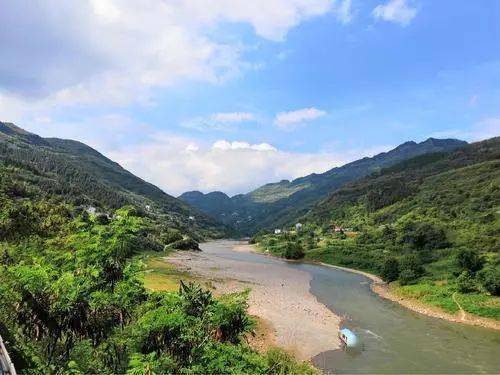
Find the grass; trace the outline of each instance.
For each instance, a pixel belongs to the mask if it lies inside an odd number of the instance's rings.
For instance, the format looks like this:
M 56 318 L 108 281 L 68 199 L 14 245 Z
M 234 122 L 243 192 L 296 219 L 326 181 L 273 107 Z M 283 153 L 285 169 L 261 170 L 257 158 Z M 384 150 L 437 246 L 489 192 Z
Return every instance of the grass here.
M 446 284 L 440 285 L 442 283 L 426 282 L 412 285 L 400 286 L 393 289 L 399 295 L 406 298 L 412 298 L 432 306 L 440 308 L 452 314 L 455 314 L 460 310 L 452 298 L 454 291 L 451 287 Z
M 493 297 L 482 294 L 457 294 L 457 299 L 458 301 L 466 312 L 490 318 L 497 320 L 500 320 L 500 297 Z
M 451 297 L 456 290 L 451 286 L 445 283 L 437 282 L 425 282 L 412 285 L 402 286 L 396 287 L 394 290 L 397 294 L 403 297 L 415 299 L 422 302 L 442 309 L 455 315 L 458 311 L 458 307 Z M 478 293 L 470 293 L 468 294 L 456 293 L 456 298 L 464 310 L 469 313 L 480 316 L 497 320 L 500 320 L 500 298 Z
M 178 291 L 180 280 L 187 281 L 194 280 L 195 277 L 186 272 L 178 270 L 173 264 L 169 263 L 164 259 L 156 255 L 148 255 L 145 262 L 146 264 L 146 268 L 144 276 L 144 283 L 146 288 L 155 291 Z

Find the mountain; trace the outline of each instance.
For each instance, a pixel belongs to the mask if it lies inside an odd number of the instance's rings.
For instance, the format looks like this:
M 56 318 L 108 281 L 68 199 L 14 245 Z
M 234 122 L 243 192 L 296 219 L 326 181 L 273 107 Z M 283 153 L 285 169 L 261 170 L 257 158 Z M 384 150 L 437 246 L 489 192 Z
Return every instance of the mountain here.
M 85 144 L 76 141 L 54 138 L 44 138 L 24 130 L 11 123 L 0 122 L 0 162 L 5 165 L 17 167 L 16 173 L 19 180 L 37 186 L 47 195 L 57 195 L 76 205 L 93 206 L 102 211 L 115 209 L 128 204 L 132 204 L 174 226 L 197 237 L 220 236 L 226 234 L 226 229 L 215 220 L 199 210 L 167 194 L 157 187 L 139 178 Z
M 429 153 L 405 160 L 371 175 L 345 185 L 317 203 L 306 215 L 300 218 L 302 225 L 301 230 L 290 230 L 278 235 L 259 233 L 252 240 L 272 254 L 290 258 L 300 258 L 353 268 L 377 274 L 391 283 L 391 292 L 405 299 L 414 299 L 456 315 L 462 309 L 474 315 L 500 320 L 500 137 L 468 145 L 450 153 Z
M 325 197 L 330 193 L 346 184 L 391 166 L 403 160 L 429 153 L 441 152 L 447 153 L 468 144 L 463 141 L 452 139 L 438 139 L 430 138 L 425 141 L 418 143 L 411 141 L 403 143 L 391 151 L 381 153 L 371 158 L 367 157 L 330 170 L 321 174 L 313 174 L 290 181 L 285 180 L 275 183 L 267 184 L 249 193 L 237 195 L 231 198 L 220 192 L 204 194 L 200 192 L 189 192 L 183 194 L 178 198 L 198 208 L 222 222 L 246 234 L 252 234 L 261 229 L 269 229 L 290 223 L 306 213 L 309 208 L 319 200 Z

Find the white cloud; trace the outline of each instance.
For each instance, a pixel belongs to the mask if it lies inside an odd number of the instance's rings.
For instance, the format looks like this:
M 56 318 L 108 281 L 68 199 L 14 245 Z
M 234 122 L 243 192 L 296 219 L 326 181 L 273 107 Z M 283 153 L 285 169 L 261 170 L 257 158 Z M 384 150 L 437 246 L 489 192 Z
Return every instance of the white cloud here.
M 310 108 L 306 108 L 293 111 L 286 112 L 282 112 L 278 113 L 275 117 L 274 124 L 283 129 L 289 129 L 299 124 L 306 122 L 312 121 L 326 115 L 326 112 L 312 107 Z
M 245 112 L 228 112 L 224 113 L 216 113 L 212 115 L 212 117 L 215 121 L 222 122 L 239 122 L 250 121 L 255 119 L 255 115 L 253 113 Z
M 377 19 L 381 19 L 390 22 L 397 23 L 403 26 L 407 26 L 413 19 L 417 14 L 418 11 L 416 7 L 412 7 L 408 5 L 407 0 L 389 0 L 385 5 L 381 4 L 375 7 L 372 13 L 373 17 Z
M 236 124 L 248 122 L 257 120 L 255 114 L 248 112 L 222 112 L 220 113 L 215 113 L 208 116 L 201 116 L 189 119 L 181 123 L 181 126 L 188 129 L 192 129 L 200 131 L 211 131 L 215 130 L 217 131 L 232 130 Z
M 240 140 L 232 141 L 222 139 L 212 142 L 157 131 L 146 124 L 134 122 L 131 118 L 112 113 L 98 117 L 85 119 L 79 122 L 55 123 L 44 117 L 37 123 L 31 123 L 26 129 L 44 136 L 51 136 L 57 134 L 62 137 L 82 141 L 101 152 L 138 176 L 158 186 L 168 193 L 178 195 L 185 191 L 194 189 L 206 192 L 216 190 L 221 190 L 231 194 L 246 192 L 269 182 L 295 178 L 314 173 L 319 173 L 361 157 L 388 150 L 391 146 L 336 151 L 336 147 L 332 146 L 328 150 L 316 152 L 294 152 L 282 150 L 268 143 L 252 143 Z
M 212 150 L 221 150 L 225 151 L 232 150 L 245 150 L 266 151 L 277 151 L 276 148 L 267 143 L 251 144 L 247 142 L 237 141 L 230 142 L 225 140 L 220 140 L 215 142 L 212 146 Z
M 309 18 L 325 14 L 332 9 L 332 2 L 327 0 L 221 0 L 208 2 L 204 0 L 165 1 L 159 0 L 92 0 L 75 2 L 14 0 L 3 0 L 0 13 L 0 86 L 3 99 L 29 105 L 42 101 L 45 107 L 95 103 L 125 104 L 134 99 L 146 104 L 150 102 L 150 89 L 174 84 L 180 80 L 192 80 L 219 83 L 237 75 L 243 70 L 259 66 L 244 60 L 245 46 L 232 36 L 228 38 L 215 31 L 223 23 L 248 23 L 259 37 L 276 41 L 282 40 L 290 29 Z
M 347 161 L 344 154 L 326 153 L 302 153 L 282 151 L 267 143 L 252 144 L 248 142 L 220 140 L 211 144 L 204 144 L 191 147 L 193 140 L 168 134 L 155 134 L 154 138 L 136 145 L 115 149 L 106 153 L 110 157 L 132 172 L 163 189 L 170 194 L 177 195 L 188 190 L 200 190 L 206 192 L 218 190 L 233 194 L 249 191 L 269 182 L 295 178 L 315 172 L 322 172 Z
M 337 8 L 337 18 L 341 23 L 346 24 L 351 22 L 353 17 L 352 10 L 352 0 L 343 0 Z
M 500 117 L 488 117 L 490 118 L 485 118 L 477 122 L 468 129 L 450 129 L 438 132 L 433 133 L 431 137 L 444 138 L 455 138 L 465 140 L 470 142 L 474 142 L 500 136 Z

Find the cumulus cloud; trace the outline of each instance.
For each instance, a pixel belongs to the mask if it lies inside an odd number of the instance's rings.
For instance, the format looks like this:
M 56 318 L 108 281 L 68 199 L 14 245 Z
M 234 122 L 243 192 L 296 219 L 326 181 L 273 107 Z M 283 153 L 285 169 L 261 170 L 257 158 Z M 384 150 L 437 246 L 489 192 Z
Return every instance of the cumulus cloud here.
M 212 149 L 217 150 L 222 150 L 226 151 L 231 150 L 245 150 L 266 151 L 277 151 L 276 148 L 267 143 L 251 144 L 247 142 L 237 141 L 230 142 L 225 140 L 219 140 L 212 145 Z
M 216 83 L 225 81 L 252 66 L 243 56 L 245 46 L 233 38 L 217 38 L 215 30 L 221 23 L 248 23 L 259 37 L 277 41 L 282 40 L 290 29 L 308 18 L 324 14 L 332 9 L 331 0 L 221 0 L 209 2 L 202 0 L 167 1 L 157 0 L 92 0 L 75 2 L 14 0 L 4 0 L 1 5 L 0 20 L 2 27 L 0 31 L 0 85 L 3 96 L 13 96 L 20 101 L 46 100 L 45 104 L 59 105 L 89 103 L 106 103 L 121 104 L 133 100 L 149 102 L 149 89 L 170 85 L 180 80 L 186 79 Z
M 391 0 L 386 3 L 376 6 L 373 10 L 372 14 L 374 18 L 384 20 L 390 22 L 397 23 L 403 26 L 407 26 L 413 19 L 417 14 L 418 11 L 416 7 L 413 7 L 408 4 L 407 0 Z
M 268 182 L 295 178 L 315 172 L 322 172 L 347 161 L 344 155 L 331 153 L 301 153 L 284 151 L 266 143 L 253 144 L 243 141 L 220 140 L 210 144 L 198 144 L 194 146 L 191 139 L 165 134 L 156 134 L 155 139 L 144 142 L 131 147 L 115 149 L 106 154 L 139 176 L 155 184 L 171 194 L 178 195 L 185 191 L 194 189 L 206 192 L 220 190 L 233 194 L 249 191 Z
M 352 1 L 350 0 L 343 0 L 339 5 L 337 8 L 337 18 L 341 23 L 346 24 L 351 22 L 353 17 L 352 10 Z
M 233 129 L 234 125 L 256 120 L 255 114 L 248 112 L 222 112 L 220 113 L 215 113 L 208 116 L 201 116 L 189 119 L 181 123 L 181 126 L 185 128 L 201 131 L 226 130 Z
M 215 121 L 224 122 L 240 122 L 254 120 L 255 117 L 253 113 L 245 112 L 227 112 L 225 113 L 216 113 L 212 115 L 212 116 Z
M 295 178 L 314 173 L 320 173 L 364 156 L 370 155 L 389 150 L 391 146 L 336 151 L 336 146 L 331 146 L 328 150 L 317 152 L 295 152 L 283 150 L 271 144 L 264 142 L 253 143 L 242 140 L 233 140 L 221 139 L 211 142 L 164 132 L 160 132 L 146 124 L 136 122 L 127 116 L 112 113 L 100 116 L 87 118 L 77 122 L 54 122 L 49 118 L 43 118 L 38 122 L 30 123 L 26 129 L 44 136 L 52 136 L 56 134 L 65 138 L 78 140 L 84 142 L 118 163 L 138 176 L 158 186 L 170 194 L 177 195 L 185 191 L 196 189 L 206 192 L 216 190 L 221 190 L 231 194 L 246 192 L 269 182 Z
M 312 121 L 326 115 L 326 112 L 312 107 L 310 108 L 306 108 L 293 111 L 286 112 L 282 112 L 278 113 L 275 117 L 274 124 L 283 129 L 289 129 L 294 127 L 299 124 Z

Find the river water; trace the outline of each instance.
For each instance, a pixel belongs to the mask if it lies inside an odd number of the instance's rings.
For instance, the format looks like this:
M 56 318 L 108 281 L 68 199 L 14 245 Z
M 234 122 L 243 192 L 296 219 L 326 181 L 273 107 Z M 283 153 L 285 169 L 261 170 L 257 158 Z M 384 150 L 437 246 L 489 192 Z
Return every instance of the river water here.
M 354 352 L 339 350 L 322 353 L 312 359 L 315 365 L 327 372 L 344 373 L 429 373 L 439 374 L 460 373 L 481 373 L 500 374 L 500 332 L 483 328 L 463 325 L 425 316 L 408 310 L 393 302 L 382 299 L 371 291 L 369 285 L 371 280 L 361 275 L 320 265 L 307 263 L 289 262 L 259 254 L 230 251 L 236 242 L 225 241 L 204 244 L 202 249 L 212 256 L 216 256 L 219 260 L 228 259 L 254 263 L 279 263 L 285 267 L 292 267 L 307 272 L 311 275 L 310 289 L 317 299 L 338 315 L 346 318 L 343 323 L 360 337 L 362 344 L 361 349 Z

